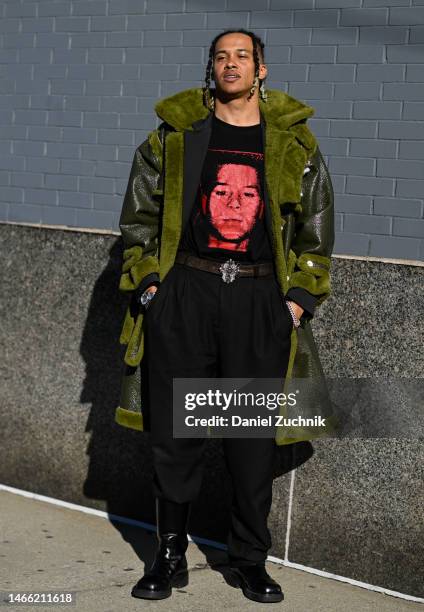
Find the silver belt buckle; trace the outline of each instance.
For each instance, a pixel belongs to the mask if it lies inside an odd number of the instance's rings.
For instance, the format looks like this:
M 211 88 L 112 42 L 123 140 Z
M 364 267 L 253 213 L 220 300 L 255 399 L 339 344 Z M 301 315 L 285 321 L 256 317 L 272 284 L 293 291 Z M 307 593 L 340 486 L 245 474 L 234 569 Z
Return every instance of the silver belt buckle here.
M 222 280 L 227 283 L 233 282 L 235 279 L 239 271 L 239 266 L 235 261 L 230 258 L 223 264 L 219 268 L 222 275 Z

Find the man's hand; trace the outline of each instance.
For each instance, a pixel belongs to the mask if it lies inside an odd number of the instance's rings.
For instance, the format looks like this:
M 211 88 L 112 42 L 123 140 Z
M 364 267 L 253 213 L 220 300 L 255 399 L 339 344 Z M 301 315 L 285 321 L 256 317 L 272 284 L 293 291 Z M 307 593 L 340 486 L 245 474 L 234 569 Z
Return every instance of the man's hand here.
M 288 300 L 288 301 L 291 305 L 297 318 L 300 320 L 300 318 L 302 315 L 304 311 L 304 309 L 295 302 Z

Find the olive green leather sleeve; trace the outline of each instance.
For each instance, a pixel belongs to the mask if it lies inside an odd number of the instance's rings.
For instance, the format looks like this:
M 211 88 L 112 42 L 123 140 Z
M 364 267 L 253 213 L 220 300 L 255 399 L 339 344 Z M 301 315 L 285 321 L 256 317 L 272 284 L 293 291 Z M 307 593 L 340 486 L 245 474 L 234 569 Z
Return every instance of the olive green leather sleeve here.
M 119 221 L 124 246 L 122 272 L 119 285 L 119 289 L 125 292 L 143 289 L 143 280 L 159 281 L 158 241 L 159 219 L 162 191 L 161 187 L 163 135 L 159 127 L 150 133 L 148 137 L 135 151 L 126 192 Z
M 334 195 L 331 179 L 325 162 L 318 146 L 309 160 L 309 171 L 305 172 L 302 182 L 301 212 L 297 216 L 294 238 L 291 247 L 296 256 L 295 267 L 290 277 L 288 293 L 293 288 L 303 289 L 315 299 L 315 303 L 302 316 L 303 321 L 310 320 L 313 315 L 313 310 L 329 297 L 331 292 L 330 269 L 332 252 L 335 238 L 334 231 Z

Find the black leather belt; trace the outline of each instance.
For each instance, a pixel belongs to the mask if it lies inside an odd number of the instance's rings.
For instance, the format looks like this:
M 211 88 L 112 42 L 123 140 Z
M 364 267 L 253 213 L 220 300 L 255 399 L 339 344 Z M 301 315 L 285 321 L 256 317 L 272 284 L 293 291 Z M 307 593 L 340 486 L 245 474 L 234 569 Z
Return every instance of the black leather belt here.
M 175 262 L 213 273 L 221 275 L 223 281 L 229 283 L 234 281 L 237 276 L 251 276 L 255 277 L 262 276 L 266 276 L 273 273 L 273 263 L 247 264 L 236 262 L 230 258 L 224 262 L 210 260 L 196 256 L 184 251 L 178 251 L 176 257 Z

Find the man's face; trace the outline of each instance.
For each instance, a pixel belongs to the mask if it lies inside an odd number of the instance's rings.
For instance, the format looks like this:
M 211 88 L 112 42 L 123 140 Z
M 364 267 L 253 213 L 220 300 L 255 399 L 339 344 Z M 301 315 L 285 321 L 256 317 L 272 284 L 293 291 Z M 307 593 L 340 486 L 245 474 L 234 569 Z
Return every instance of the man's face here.
M 241 33 L 232 33 L 223 36 L 217 41 L 215 51 L 213 67 L 214 80 L 217 90 L 229 97 L 243 97 L 249 93 L 255 77 L 255 66 L 253 54 L 253 46 L 252 39 L 248 35 Z M 265 65 L 260 63 L 259 79 L 265 78 L 267 71 Z
M 220 167 L 217 176 L 217 182 L 209 197 L 209 213 L 212 224 L 224 239 L 237 241 L 244 237 L 252 230 L 262 202 L 260 196 L 257 172 L 252 166 L 237 164 L 225 164 Z

